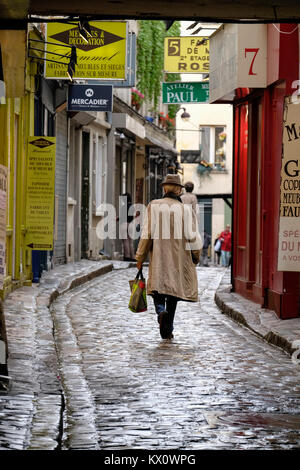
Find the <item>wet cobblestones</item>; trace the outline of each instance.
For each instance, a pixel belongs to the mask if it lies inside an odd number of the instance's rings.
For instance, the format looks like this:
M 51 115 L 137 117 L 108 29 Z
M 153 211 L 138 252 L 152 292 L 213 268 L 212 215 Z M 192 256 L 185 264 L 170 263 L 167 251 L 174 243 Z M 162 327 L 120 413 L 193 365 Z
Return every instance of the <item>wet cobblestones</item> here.
M 73 285 L 77 285 L 113 268 L 111 261 L 93 262 L 84 259 L 83 261 L 60 266 L 55 269 L 44 273 L 38 286 L 24 287 L 12 292 L 5 301 L 5 314 L 9 355 L 8 362 L 8 368 L 10 379 L 9 391 L 0 393 L 0 449 L 20 450 L 27 449 L 35 449 L 52 450 L 60 448 L 63 401 L 63 397 L 57 364 L 56 346 L 54 342 L 52 318 L 48 307 L 52 299 L 68 291 Z
M 179 302 L 175 318 L 174 340 L 164 340 L 160 338 L 152 301 L 149 297 L 149 311 L 141 314 L 134 314 L 128 310 L 129 289 L 128 282 L 137 273 L 134 269 L 114 271 L 68 293 L 56 301 L 51 309 L 60 364 L 60 375 L 66 401 L 63 449 L 276 449 L 299 448 L 300 440 L 299 406 L 300 402 L 300 366 L 293 364 L 289 357 L 220 313 L 214 302 L 214 296 L 224 272 L 221 268 L 198 268 L 200 300 L 198 304 Z

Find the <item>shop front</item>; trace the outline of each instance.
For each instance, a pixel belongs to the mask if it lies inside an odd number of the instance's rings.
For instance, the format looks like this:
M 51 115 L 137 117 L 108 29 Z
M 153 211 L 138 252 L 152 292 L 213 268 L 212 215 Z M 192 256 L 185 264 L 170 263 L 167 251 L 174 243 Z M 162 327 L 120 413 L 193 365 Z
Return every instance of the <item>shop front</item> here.
M 275 311 L 281 319 L 299 317 L 300 262 L 293 272 L 288 266 L 284 267 L 278 264 L 282 244 L 279 225 L 281 200 L 281 169 L 282 165 L 284 125 L 286 103 L 294 92 L 293 85 L 298 78 L 298 34 L 296 25 L 290 24 L 251 25 L 251 35 L 247 25 L 227 25 L 217 32 L 211 42 L 212 71 L 210 100 L 215 103 L 228 102 L 232 103 L 234 110 L 233 206 L 232 285 L 234 291 L 264 307 Z M 289 133 L 293 133 L 293 123 L 289 123 Z M 224 81 L 219 80 L 223 75 Z

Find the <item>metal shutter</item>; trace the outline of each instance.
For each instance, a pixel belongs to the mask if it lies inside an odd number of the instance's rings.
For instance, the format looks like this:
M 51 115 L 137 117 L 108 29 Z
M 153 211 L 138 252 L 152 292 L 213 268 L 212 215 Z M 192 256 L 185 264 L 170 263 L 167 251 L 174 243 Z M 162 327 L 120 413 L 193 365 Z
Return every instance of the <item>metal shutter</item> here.
M 66 240 L 67 218 L 67 143 L 68 133 L 67 129 L 68 125 L 66 110 L 56 114 L 56 160 L 55 183 L 55 223 L 56 221 L 54 236 L 54 264 L 66 264 Z

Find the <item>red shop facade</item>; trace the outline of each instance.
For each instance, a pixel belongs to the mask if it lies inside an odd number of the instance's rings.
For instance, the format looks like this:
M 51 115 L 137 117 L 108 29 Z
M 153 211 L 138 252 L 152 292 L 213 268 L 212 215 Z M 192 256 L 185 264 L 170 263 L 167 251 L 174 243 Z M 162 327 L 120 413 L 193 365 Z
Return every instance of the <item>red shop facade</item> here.
M 211 40 L 210 48 L 212 65 L 210 82 L 210 102 L 218 103 L 231 102 L 234 108 L 234 151 L 233 160 L 232 285 L 234 291 L 266 308 L 274 310 L 281 319 L 300 317 L 300 256 L 294 266 L 285 270 L 278 270 L 281 175 L 282 167 L 284 120 L 286 98 L 296 95 L 299 84 L 299 33 L 297 24 L 269 24 L 267 25 L 225 25 L 215 33 Z M 299 138 L 300 110 L 299 105 L 299 122 L 289 129 L 289 138 Z M 293 221 L 298 225 L 300 234 L 300 216 Z

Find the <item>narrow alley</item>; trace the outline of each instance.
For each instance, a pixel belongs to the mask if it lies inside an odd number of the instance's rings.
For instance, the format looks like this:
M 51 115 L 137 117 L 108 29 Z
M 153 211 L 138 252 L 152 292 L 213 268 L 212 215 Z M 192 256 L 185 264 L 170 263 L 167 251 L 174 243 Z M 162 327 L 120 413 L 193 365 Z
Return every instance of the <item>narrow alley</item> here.
M 180 303 L 176 314 L 173 340 L 161 340 L 151 298 L 148 311 L 140 314 L 131 313 L 126 306 L 129 293 L 128 280 L 135 276 L 135 269 L 115 270 L 63 296 L 53 304 L 52 309 L 59 360 L 60 373 L 66 404 L 62 447 L 66 449 L 275 449 L 298 448 L 300 443 L 299 392 L 300 369 L 281 351 L 263 341 L 222 314 L 214 303 L 214 295 L 224 273 L 220 267 L 197 268 L 199 285 L 199 304 Z

